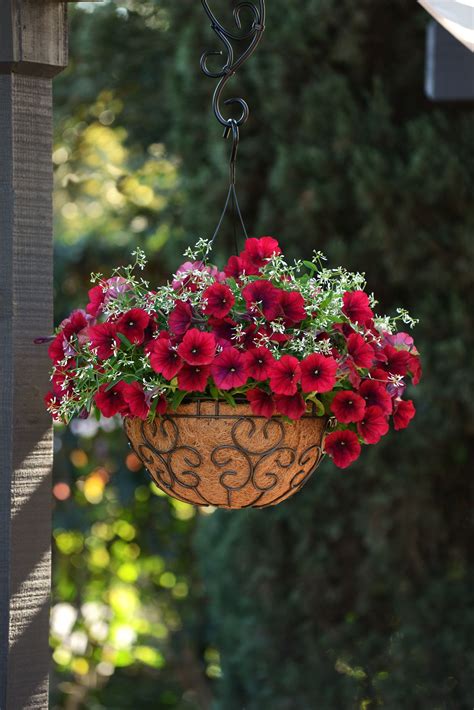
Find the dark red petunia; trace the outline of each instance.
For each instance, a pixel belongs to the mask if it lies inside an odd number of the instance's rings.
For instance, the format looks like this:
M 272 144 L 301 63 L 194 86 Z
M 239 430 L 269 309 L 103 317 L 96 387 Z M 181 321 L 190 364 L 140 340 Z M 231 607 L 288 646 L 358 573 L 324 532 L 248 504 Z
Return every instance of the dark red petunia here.
M 361 335 L 357 333 L 352 333 L 347 340 L 347 347 L 348 353 L 357 367 L 370 368 L 373 363 L 375 354 L 371 345 L 367 343 Z
M 246 383 L 248 379 L 246 361 L 244 354 L 232 347 L 228 347 L 223 350 L 214 360 L 211 367 L 211 371 L 214 381 L 218 388 L 224 390 L 228 390 L 242 386 Z
M 61 323 L 63 336 L 68 340 L 74 335 L 78 334 L 88 326 L 88 323 L 84 311 L 80 310 L 76 310 L 71 313 L 71 315 Z
M 281 254 L 281 250 L 276 239 L 268 236 L 260 238 L 247 238 L 243 254 L 247 254 L 252 263 L 259 267 L 263 267 L 273 255 Z
M 304 392 L 326 392 L 332 390 L 335 384 L 337 368 L 337 362 L 334 358 L 325 356 L 317 353 L 315 353 L 306 357 L 301 363 L 301 384 Z
M 164 395 L 160 395 L 156 406 L 155 411 L 157 414 L 161 415 L 165 414 L 167 410 L 168 404 L 166 397 Z
M 203 311 L 206 315 L 218 318 L 225 318 L 235 303 L 235 298 L 231 290 L 227 285 L 219 283 L 215 283 L 205 289 L 202 295 L 203 300 L 206 301 Z
M 350 390 L 346 390 L 337 393 L 331 404 L 331 410 L 339 422 L 346 424 L 361 421 L 364 415 L 366 404 L 364 399 L 356 393 Z
M 95 403 L 101 413 L 106 417 L 111 417 L 127 408 L 127 406 L 121 391 L 121 383 L 120 383 L 108 389 L 106 385 L 102 385 L 94 397 Z
M 288 417 L 291 419 L 296 420 L 300 419 L 306 411 L 306 405 L 301 395 L 298 392 L 290 396 L 280 395 L 275 395 L 275 402 L 276 408 L 279 413 Z
M 258 314 L 262 313 L 267 320 L 271 321 L 278 317 L 280 310 L 279 302 L 280 296 L 280 291 L 268 281 L 264 280 L 256 280 L 246 285 L 242 291 L 242 294 L 245 300 L 247 309 L 251 314 Z
M 237 280 L 243 275 L 251 276 L 259 274 L 259 269 L 253 264 L 251 262 L 246 254 L 243 251 L 240 256 L 231 256 L 224 268 L 224 272 L 227 277 Z
M 117 332 L 123 334 L 133 345 L 138 345 L 143 343 L 145 335 L 145 331 L 149 324 L 151 316 L 142 309 L 136 308 L 130 310 L 122 315 L 117 322 Z
M 149 412 L 149 406 L 146 401 L 145 394 L 142 386 L 138 382 L 128 383 L 122 382 L 117 385 L 128 408 L 130 415 L 141 418 L 141 419 L 145 420 Z
M 369 299 L 367 295 L 364 291 L 358 290 L 359 291 L 345 292 L 343 296 L 343 304 L 342 311 L 347 317 L 351 321 L 359 324 L 364 325 L 373 318 L 373 313 L 369 305 Z
M 297 391 L 297 386 L 300 379 L 300 366 L 296 357 L 289 355 L 283 355 L 281 359 L 275 362 L 272 368 L 270 379 L 270 387 L 274 393 L 289 396 L 294 395 Z
M 249 378 L 259 381 L 264 381 L 270 377 L 275 361 L 273 354 L 265 347 L 261 347 L 259 348 L 250 348 L 245 354 L 246 364 Z
M 206 388 L 208 379 L 212 370 L 209 365 L 192 365 L 185 363 L 178 374 L 178 385 L 181 390 L 199 392 L 203 392 Z
M 275 411 L 275 402 L 272 395 L 259 388 L 255 388 L 247 391 L 246 395 L 251 407 L 252 413 L 257 416 L 262 416 L 267 418 L 271 418 Z
M 205 365 L 210 364 L 213 360 L 215 355 L 216 343 L 214 335 L 212 333 L 200 331 L 194 327 L 186 332 L 182 341 L 178 347 L 178 353 L 189 365 Z
M 104 360 L 112 356 L 119 347 L 120 345 L 120 341 L 117 335 L 116 325 L 108 322 L 89 327 L 88 332 L 91 346 L 97 353 L 99 359 Z
M 413 400 L 396 400 L 393 414 L 394 430 L 400 430 L 406 428 L 411 420 L 415 416 L 416 410 L 412 401 Z
M 53 340 L 48 347 L 48 354 L 53 363 L 56 364 L 65 359 L 64 345 L 67 344 L 61 331 Z
M 371 406 L 366 408 L 364 415 L 362 420 L 358 422 L 357 427 L 358 433 L 367 444 L 375 444 L 388 432 L 389 426 L 387 418 L 381 408 L 377 406 Z
M 403 376 L 407 374 L 408 368 L 410 361 L 410 354 L 405 350 L 398 350 L 390 345 L 386 345 L 383 349 L 381 357 L 380 355 L 380 367 L 388 372 L 395 375 L 399 375 Z
M 307 317 L 304 307 L 305 302 L 304 299 L 300 293 L 295 291 L 280 291 L 280 309 L 286 325 L 290 325 L 299 323 Z
M 89 302 L 86 308 L 88 314 L 94 317 L 98 316 L 102 310 L 102 306 L 105 298 L 105 293 L 101 285 L 96 285 L 88 291 Z
M 359 389 L 359 394 L 364 398 L 367 407 L 376 406 L 382 410 L 384 414 L 390 414 L 392 411 L 392 400 L 384 384 L 373 380 L 365 380 L 361 385 Z
M 169 315 L 168 322 L 170 330 L 173 334 L 181 336 L 190 328 L 192 319 L 192 309 L 189 303 L 178 300 L 175 306 Z
M 231 318 L 227 318 L 221 319 L 210 317 L 208 322 L 216 339 L 216 343 L 222 347 L 228 347 L 232 345 L 234 333 L 235 333 L 234 329 L 236 324 Z
M 356 434 L 349 430 L 331 432 L 327 435 L 324 446 L 326 452 L 333 460 L 336 466 L 340 468 L 346 468 L 359 457 L 361 450 L 361 446 Z
M 375 380 L 383 381 L 384 382 L 388 382 L 389 377 L 389 373 L 388 373 L 384 370 L 383 370 L 379 367 L 375 367 L 370 369 L 370 376 Z
M 176 348 L 172 345 L 171 341 L 165 338 L 160 338 L 151 342 L 149 347 L 150 359 L 150 363 L 153 370 L 158 373 L 163 375 L 167 380 L 172 380 L 177 374 L 183 365 L 183 361 L 178 354 Z
M 421 378 L 422 374 L 422 369 L 419 356 L 417 355 L 410 354 L 409 364 L 408 365 L 408 369 L 412 376 L 412 380 L 414 385 L 418 384 Z

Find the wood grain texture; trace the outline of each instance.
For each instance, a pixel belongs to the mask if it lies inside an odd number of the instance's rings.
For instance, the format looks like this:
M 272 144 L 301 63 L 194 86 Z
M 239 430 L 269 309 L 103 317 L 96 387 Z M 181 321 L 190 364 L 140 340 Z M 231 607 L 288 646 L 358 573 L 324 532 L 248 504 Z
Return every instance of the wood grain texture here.
M 62 70 L 67 64 L 68 49 L 67 44 L 67 3 L 56 0 L 0 0 L 0 73 L 18 72 L 30 75 L 53 76 Z
M 48 365 L 46 349 L 33 344 L 33 337 L 52 332 L 52 169 L 51 164 L 52 118 L 51 79 L 12 73 L 0 76 L 0 463 L 0 709 L 48 708 L 48 672 L 49 668 L 48 621 L 50 578 L 50 545 L 52 434 L 49 418 L 45 412 L 42 397 L 48 386 Z

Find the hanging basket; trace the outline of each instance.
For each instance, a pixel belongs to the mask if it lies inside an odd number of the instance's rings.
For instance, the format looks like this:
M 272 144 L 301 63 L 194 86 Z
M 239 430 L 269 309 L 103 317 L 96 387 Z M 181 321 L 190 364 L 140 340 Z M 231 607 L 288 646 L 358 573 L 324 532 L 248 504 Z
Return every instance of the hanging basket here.
M 309 413 L 296 422 L 288 422 L 279 417 L 267 419 L 253 415 L 248 404 L 240 403 L 235 407 L 221 402 L 199 400 L 181 405 L 176 411 L 148 422 L 137 418 L 126 418 L 123 424 L 133 450 L 146 467 L 157 486 L 174 498 L 196 505 L 236 509 L 248 507 L 260 508 L 277 504 L 296 493 L 309 478 L 323 458 L 322 448 L 328 419 Z

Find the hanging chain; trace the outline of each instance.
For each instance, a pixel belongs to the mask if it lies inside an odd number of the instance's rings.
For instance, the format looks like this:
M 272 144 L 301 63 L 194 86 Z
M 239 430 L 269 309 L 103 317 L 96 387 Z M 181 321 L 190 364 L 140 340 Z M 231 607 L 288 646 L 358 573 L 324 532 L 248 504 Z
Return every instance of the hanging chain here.
M 204 52 L 201 57 L 200 64 L 202 70 L 206 76 L 219 80 L 213 95 L 212 105 L 215 116 L 224 129 L 224 138 L 232 137 L 232 148 L 230 162 L 229 188 L 225 204 L 216 229 L 211 240 L 211 245 L 216 238 L 229 205 L 233 206 L 234 220 L 238 217 L 246 239 L 248 236 L 242 216 L 235 187 L 236 177 L 236 161 L 240 135 L 240 128 L 247 120 L 249 116 L 249 106 L 243 98 L 230 98 L 223 101 L 224 105 L 238 105 L 241 110 L 240 115 L 236 118 L 225 118 L 221 109 L 222 96 L 227 83 L 245 61 L 252 55 L 260 41 L 265 28 L 265 0 L 258 0 L 258 4 L 247 0 L 240 1 L 233 10 L 233 17 L 238 30 L 242 29 L 241 13 L 245 10 L 251 11 L 252 21 L 250 28 L 242 33 L 236 34 L 226 29 L 218 20 L 210 8 L 207 0 L 200 0 L 211 22 L 211 27 L 224 46 L 226 57 L 223 67 L 218 71 L 211 71 L 207 65 L 208 57 L 213 56 L 224 56 L 224 50 L 215 51 L 211 50 Z M 246 47 L 240 54 L 236 54 L 234 44 L 246 43 Z

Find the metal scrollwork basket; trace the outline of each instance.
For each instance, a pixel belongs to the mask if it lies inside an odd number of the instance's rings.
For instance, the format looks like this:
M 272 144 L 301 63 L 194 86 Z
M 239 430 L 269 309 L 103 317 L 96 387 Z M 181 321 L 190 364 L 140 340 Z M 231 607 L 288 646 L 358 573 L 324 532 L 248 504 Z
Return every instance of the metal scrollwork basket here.
M 124 422 L 125 430 L 132 448 L 147 469 L 156 485 L 170 496 L 195 505 L 239 509 L 249 507 L 261 508 L 278 504 L 296 493 L 306 482 L 322 460 L 324 438 L 329 420 L 310 411 L 296 422 L 286 421 L 279 417 L 268 419 L 253 415 L 248 404 L 240 403 L 235 407 L 219 401 L 198 400 L 182 404 L 176 411 L 148 422 L 137 418 L 126 418 Z

